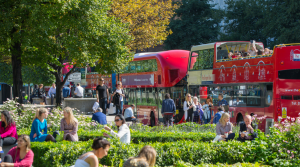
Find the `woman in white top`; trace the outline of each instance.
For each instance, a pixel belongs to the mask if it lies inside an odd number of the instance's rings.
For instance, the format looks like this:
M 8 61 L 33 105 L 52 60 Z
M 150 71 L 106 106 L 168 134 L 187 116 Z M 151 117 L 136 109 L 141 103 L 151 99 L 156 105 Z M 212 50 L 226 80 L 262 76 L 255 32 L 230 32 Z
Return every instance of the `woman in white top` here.
M 75 163 L 75 167 L 97 167 L 99 166 L 99 162 L 98 158 L 100 158 L 100 159 L 107 155 L 108 151 L 110 147 L 110 142 L 105 139 L 104 139 L 102 137 L 94 139 L 92 147 L 93 151 L 89 152 L 86 153 L 82 155 L 77 159 Z
M 194 109 L 193 109 L 195 106 L 191 96 L 191 94 L 187 93 L 185 98 L 186 100 L 184 101 L 183 108 L 185 112 L 184 114 L 185 118 L 185 121 L 192 122 L 193 120 L 193 116 L 194 112 L 193 114 Z
M 126 144 L 130 144 L 130 130 L 128 126 L 127 127 L 126 122 L 124 116 L 120 114 L 119 114 L 115 116 L 115 123 L 118 128 L 118 133 L 115 132 L 107 126 L 106 126 L 103 128 L 111 133 L 111 135 L 112 135 L 117 137 L 121 139 L 120 140 L 121 142 Z M 111 137 L 106 133 L 104 133 L 102 134 L 106 137 Z
M 113 93 L 112 98 L 117 92 L 120 96 L 120 105 L 116 105 L 116 114 L 122 114 L 123 108 L 123 97 L 125 97 L 125 96 L 122 86 L 122 82 L 120 81 L 118 81 L 117 88 L 115 92 Z
M 256 56 L 258 51 L 256 48 L 255 44 L 253 43 L 249 43 L 248 51 L 251 57 L 252 56 Z

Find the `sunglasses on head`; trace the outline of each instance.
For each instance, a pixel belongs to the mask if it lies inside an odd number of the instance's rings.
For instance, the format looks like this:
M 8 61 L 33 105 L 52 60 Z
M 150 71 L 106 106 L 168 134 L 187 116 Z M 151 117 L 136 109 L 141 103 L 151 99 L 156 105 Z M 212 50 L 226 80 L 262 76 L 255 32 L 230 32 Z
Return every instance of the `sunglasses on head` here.
M 115 122 L 117 122 L 121 120 L 122 119 L 115 119 Z
M 105 80 L 101 80 L 99 81 L 103 81 Z

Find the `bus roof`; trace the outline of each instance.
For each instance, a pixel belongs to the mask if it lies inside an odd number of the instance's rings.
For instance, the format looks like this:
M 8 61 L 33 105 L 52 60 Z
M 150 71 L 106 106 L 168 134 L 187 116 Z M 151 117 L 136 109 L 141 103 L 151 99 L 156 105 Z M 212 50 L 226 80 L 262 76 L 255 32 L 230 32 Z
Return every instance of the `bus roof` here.
M 232 46 L 236 45 L 234 46 L 241 44 L 245 44 L 243 45 L 247 46 L 245 45 L 251 41 L 220 41 L 222 42 L 217 42 L 211 43 L 199 45 L 192 46 L 191 51 L 195 51 L 199 50 L 210 49 L 214 48 L 214 45 L 217 43 L 217 45 L 223 45 Z M 263 44 L 262 42 L 261 42 L 256 41 L 256 45 L 260 45 L 262 49 L 263 47 L 264 49 Z
M 191 51 L 200 50 L 209 49 L 214 48 L 214 46 L 216 42 L 212 43 L 211 43 L 199 45 L 192 46 Z

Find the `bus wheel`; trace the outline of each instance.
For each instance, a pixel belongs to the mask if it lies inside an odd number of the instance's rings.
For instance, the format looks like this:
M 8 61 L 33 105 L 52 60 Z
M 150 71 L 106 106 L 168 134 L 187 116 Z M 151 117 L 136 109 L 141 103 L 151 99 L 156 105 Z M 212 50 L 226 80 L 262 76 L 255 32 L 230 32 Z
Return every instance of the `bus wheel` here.
M 241 113 L 240 113 L 238 113 L 236 122 L 238 126 L 241 122 L 245 121 L 243 119 L 243 117 Z

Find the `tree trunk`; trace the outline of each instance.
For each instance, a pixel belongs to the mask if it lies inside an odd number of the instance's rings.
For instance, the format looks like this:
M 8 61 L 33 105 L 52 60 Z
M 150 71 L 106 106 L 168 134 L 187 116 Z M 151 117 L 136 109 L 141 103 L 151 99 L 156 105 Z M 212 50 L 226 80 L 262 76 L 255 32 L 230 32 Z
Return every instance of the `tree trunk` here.
M 64 82 L 61 81 L 62 75 L 63 77 L 62 72 L 62 67 L 58 67 L 58 69 L 57 69 L 55 77 L 56 77 L 56 106 L 61 106 L 62 98 L 62 90 L 63 88 Z
M 22 53 L 21 50 L 21 44 L 20 42 L 16 42 L 11 48 L 12 56 L 11 56 L 13 72 L 13 96 L 14 98 L 19 97 L 19 103 L 22 103 L 22 88 L 23 84 L 22 79 L 22 75 L 21 71 L 22 67 L 21 58 Z

